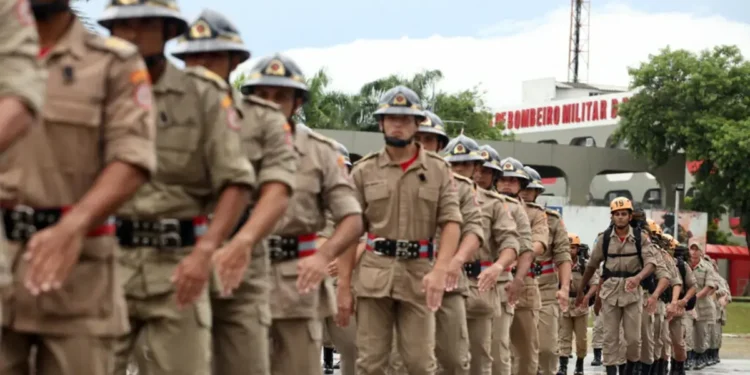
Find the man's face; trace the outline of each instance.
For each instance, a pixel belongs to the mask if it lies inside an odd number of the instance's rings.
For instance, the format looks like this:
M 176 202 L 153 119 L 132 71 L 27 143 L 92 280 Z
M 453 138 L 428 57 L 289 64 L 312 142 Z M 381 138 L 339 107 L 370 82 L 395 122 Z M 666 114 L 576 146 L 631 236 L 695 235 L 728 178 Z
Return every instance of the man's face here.
M 192 53 L 184 57 L 185 65 L 189 67 L 203 67 L 215 73 L 226 80 L 229 76 L 230 72 L 236 67 L 236 63 L 233 61 L 231 52 L 225 51 L 220 51 L 218 52 Z
M 387 137 L 403 140 L 411 139 L 416 133 L 418 128 L 416 116 L 407 115 L 399 115 L 387 114 L 382 117 L 380 124 L 381 129 Z
M 439 152 L 441 149 L 441 142 L 436 134 L 423 132 L 418 132 L 415 136 L 415 140 L 423 145 L 424 149 L 430 151 L 435 152 Z
M 505 194 L 514 195 L 518 194 L 521 189 L 519 179 L 515 177 L 500 177 L 496 183 L 496 187 L 498 191 Z
M 282 111 L 287 118 L 291 117 L 294 113 L 302 104 L 302 98 L 296 98 L 295 89 L 286 87 L 268 86 L 259 86 L 254 88 L 253 94 L 261 98 L 275 103 L 280 106 Z
M 464 162 L 451 162 L 451 167 L 453 172 L 460 175 L 472 179 L 475 173 L 478 168 L 476 163 L 472 161 L 466 161 Z
M 130 19 L 117 20 L 112 23 L 111 34 L 132 43 L 137 46 L 141 55 L 146 56 L 151 56 L 163 53 L 165 29 L 164 28 L 164 20 L 161 18 L 134 18 Z
M 520 197 L 525 201 L 530 202 L 534 202 L 538 196 L 539 195 L 539 191 L 535 189 L 534 189 L 526 188 L 528 189 L 524 189 L 519 192 Z
M 700 259 L 702 257 L 702 253 L 697 245 L 691 245 L 689 251 L 691 260 L 693 263 L 697 263 Z
M 578 254 L 578 250 L 579 252 L 580 245 L 571 244 L 570 247 L 570 253 L 572 257 L 576 257 Z
M 494 170 L 490 168 L 485 167 L 481 167 L 476 170 L 473 178 L 476 183 L 481 187 L 489 190 L 491 187 L 494 175 Z
M 611 213 L 611 218 L 615 225 L 618 229 L 622 229 L 629 225 L 632 215 L 629 210 L 618 210 Z

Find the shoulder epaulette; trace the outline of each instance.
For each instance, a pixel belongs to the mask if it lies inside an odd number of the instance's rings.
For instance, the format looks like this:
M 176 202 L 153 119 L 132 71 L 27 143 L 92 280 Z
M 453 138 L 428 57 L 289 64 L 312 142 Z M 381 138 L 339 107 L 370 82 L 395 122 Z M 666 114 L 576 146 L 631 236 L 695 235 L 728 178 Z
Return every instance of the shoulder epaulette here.
M 114 53 L 117 56 L 122 59 L 130 58 L 138 53 L 138 48 L 133 44 L 123 39 L 112 36 L 106 37 L 96 35 L 92 35 L 86 38 L 86 43 L 91 47 L 100 50 Z
M 531 207 L 539 209 L 543 211 L 546 210 L 542 206 L 536 203 L 532 202 L 525 201 L 524 203 L 528 206 Z
M 364 162 L 368 160 L 370 160 L 376 157 L 379 154 L 376 152 L 372 152 L 370 153 L 369 153 L 358 160 L 353 164 L 355 166 Z
M 216 87 L 222 91 L 226 91 L 230 88 L 228 84 L 219 76 L 215 73 L 203 67 L 191 67 L 185 68 L 185 72 L 190 75 L 197 77 L 205 81 L 212 83 Z
M 276 110 L 280 110 L 281 107 L 277 104 L 273 102 L 266 100 L 260 98 L 260 97 L 254 95 L 250 95 L 244 97 L 248 102 L 266 107 Z
M 499 195 L 500 195 L 507 201 L 513 203 L 520 204 L 520 202 L 516 199 L 512 197 L 503 194 L 495 193 Z
M 489 190 L 483 189 L 486 193 L 489 196 L 502 201 L 505 201 L 505 196 L 496 192 Z
M 551 209 L 545 209 L 545 212 L 549 215 L 554 216 L 558 218 L 560 217 L 560 215 L 558 211 Z
M 423 149 L 421 150 L 426 153 L 424 154 L 432 158 L 440 160 L 443 163 L 450 168 L 450 163 L 437 153 L 430 151 L 428 151 Z
M 310 137 L 316 140 L 329 146 L 335 150 L 337 148 L 336 144 L 334 140 L 328 137 L 313 130 L 308 133 Z
M 473 186 L 474 185 L 474 181 L 466 177 L 456 173 L 453 173 L 454 178 L 470 184 Z

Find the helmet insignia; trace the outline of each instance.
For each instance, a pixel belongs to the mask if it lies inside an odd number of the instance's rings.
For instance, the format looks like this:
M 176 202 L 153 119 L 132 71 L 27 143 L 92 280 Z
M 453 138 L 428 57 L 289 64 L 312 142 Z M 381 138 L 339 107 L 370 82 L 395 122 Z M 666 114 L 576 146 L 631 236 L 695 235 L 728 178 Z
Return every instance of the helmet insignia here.
M 114 2 L 118 5 L 131 5 L 135 4 L 139 2 L 139 0 L 117 0 Z
M 489 155 L 488 151 L 484 150 L 482 150 L 480 154 L 480 155 L 483 159 L 488 160 L 490 159 L 490 155 Z
M 405 97 L 403 94 L 399 94 L 394 97 L 392 105 L 402 106 L 406 105 L 407 102 Z
M 513 171 L 514 169 L 514 168 L 512 164 L 513 163 L 507 162 L 501 167 L 505 171 Z
M 454 147 L 453 154 L 462 154 L 466 153 L 466 149 L 465 149 L 464 145 L 459 143 Z
M 201 39 L 210 38 L 212 33 L 211 34 L 211 29 L 207 23 L 203 20 L 199 20 L 191 27 L 190 32 L 190 37 L 193 39 Z
M 277 60 L 272 60 L 268 65 L 265 71 L 265 74 L 269 75 L 280 76 L 285 76 L 285 70 L 284 65 L 281 61 Z

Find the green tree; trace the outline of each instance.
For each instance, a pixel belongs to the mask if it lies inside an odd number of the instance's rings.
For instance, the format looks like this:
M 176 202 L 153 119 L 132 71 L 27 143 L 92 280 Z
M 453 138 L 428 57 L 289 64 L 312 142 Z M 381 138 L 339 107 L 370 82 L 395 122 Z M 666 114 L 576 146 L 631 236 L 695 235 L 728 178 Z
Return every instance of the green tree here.
M 240 72 L 235 78 L 232 82 L 232 86 L 237 90 L 240 90 L 243 84 L 247 78 L 246 74 L 244 72 Z
M 737 46 L 719 46 L 697 54 L 684 50 L 665 49 L 636 68 L 629 69 L 633 87 L 640 90 L 619 108 L 620 126 L 614 135 L 615 142 L 626 141 L 631 151 L 647 160 L 654 166 L 661 166 L 670 158 L 683 152 L 688 160 L 699 160 L 703 163 L 696 173 L 694 186 L 698 190 L 693 201 L 694 208 L 715 217 L 727 212 L 727 208 L 735 208 L 742 212 L 741 225 L 746 233 L 746 240 L 750 245 L 750 170 L 747 166 L 750 159 L 750 62 L 746 61 Z

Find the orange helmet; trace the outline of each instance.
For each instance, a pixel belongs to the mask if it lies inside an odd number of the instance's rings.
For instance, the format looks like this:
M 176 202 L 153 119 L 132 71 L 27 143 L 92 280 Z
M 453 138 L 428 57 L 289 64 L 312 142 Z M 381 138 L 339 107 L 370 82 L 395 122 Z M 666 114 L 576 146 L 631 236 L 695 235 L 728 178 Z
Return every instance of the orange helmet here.
M 661 236 L 663 233 L 662 228 L 651 219 L 646 219 L 647 225 L 648 223 L 648 228 L 651 233 L 654 234 Z
M 633 207 L 632 203 L 628 198 L 622 197 L 618 197 L 614 199 L 613 199 L 610 204 L 610 208 L 611 212 L 613 212 L 621 210 L 628 210 L 633 211 Z
M 579 236 L 577 234 L 570 232 L 568 232 L 568 234 L 569 240 L 571 245 L 581 245 L 581 241 Z

